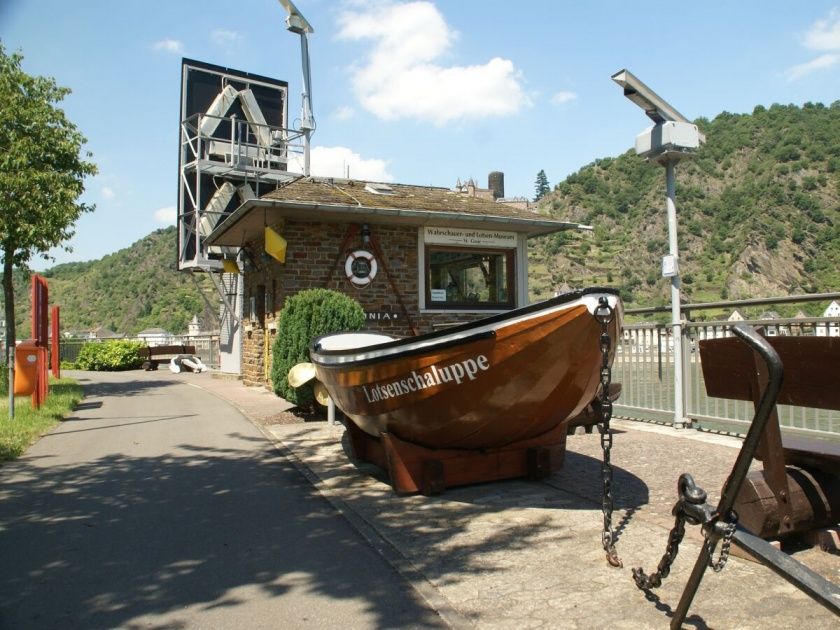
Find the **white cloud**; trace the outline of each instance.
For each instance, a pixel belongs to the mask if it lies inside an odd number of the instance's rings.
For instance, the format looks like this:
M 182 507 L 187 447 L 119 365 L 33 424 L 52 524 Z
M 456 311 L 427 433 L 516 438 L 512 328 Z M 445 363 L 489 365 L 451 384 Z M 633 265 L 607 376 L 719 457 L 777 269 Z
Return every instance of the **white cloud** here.
M 355 116 L 355 111 L 352 107 L 346 106 L 342 106 L 333 111 L 332 118 L 338 121 L 345 121 L 350 119 Z
M 551 96 L 550 102 L 555 105 L 562 105 L 570 102 L 574 100 L 578 97 L 577 93 L 568 91 L 560 91 Z
M 180 41 L 167 38 L 154 43 L 152 47 L 155 52 L 162 52 L 174 54 L 182 54 L 184 51 L 184 44 Z
M 103 186 L 101 190 L 101 194 L 104 200 L 112 200 L 116 196 L 114 190 L 107 186 Z
M 347 176 L 349 167 L 349 177 L 355 179 L 386 182 L 394 180 L 393 176 L 387 171 L 388 161 L 379 159 L 366 159 L 348 148 L 339 146 L 333 147 L 316 146 L 311 149 L 310 164 L 311 174 L 315 176 L 343 178 Z M 297 156 L 291 160 L 292 170 L 302 171 L 302 156 Z
M 160 223 L 168 225 L 174 225 L 176 222 L 177 214 L 177 210 L 175 206 L 167 206 L 155 210 L 153 214 L 155 220 Z
M 448 52 L 458 33 L 450 28 L 434 5 L 426 0 L 406 3 L 360 3 L 361 11 L 343 13 L 339 19 L 339 38 L 349 40 L 371 40 L 372 48 L 363 63 L 353 71 L 355 93 L 363 107 L 383 119 L 413 118 L 432 121 L 439 126 L 454 120 L 514 114 L 531 103 L 522 87 L 520 74 L 511 61 L 496 57 L 481 65 L 443 67 L 434 62 Z
M 823 51 L 823 54 L 807 62 L 792 67 L 785 71 L 785 75 L 789 81 L 795 81 L 813 73 L 831 68 L 840 63 L 840 10 L 832 9 L 826 18 L 817 20 L 802 37 L 802 44 L 810 50 Z
M 829 14 L 827 18 L 817 20 L 803 37 L 803 44 L 808 48 L 820 51 L 825 51 L 840 50 L 840 10 L 834 9 Z
M 840 54 L 824 54 L 808 62 L 792 67 L 786 71 L 786 75 L 790 81 L 794 81 L 819 70 L 824 70 L 832 67 L 840 63 Z
M 228 51 L 231 51 L 242 39 L 241 34 L 235 31 L 224 29 L 214 29 L 210 35 L 211 39 L 215 45 Z

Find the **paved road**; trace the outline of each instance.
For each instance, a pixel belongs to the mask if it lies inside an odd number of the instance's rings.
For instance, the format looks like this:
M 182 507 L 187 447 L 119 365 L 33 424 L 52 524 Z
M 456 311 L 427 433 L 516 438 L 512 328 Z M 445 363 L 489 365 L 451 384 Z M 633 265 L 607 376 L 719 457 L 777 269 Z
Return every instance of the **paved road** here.
M 0 628 L 328 628 L 443 627 L 442 620 L 270 444 L 254 426 L 226 402 L 168 372 L 133 372 L 117 374 L 79 373 L 87 396 L 73 416 L 35 445 L 21 459 L 0 468 Z

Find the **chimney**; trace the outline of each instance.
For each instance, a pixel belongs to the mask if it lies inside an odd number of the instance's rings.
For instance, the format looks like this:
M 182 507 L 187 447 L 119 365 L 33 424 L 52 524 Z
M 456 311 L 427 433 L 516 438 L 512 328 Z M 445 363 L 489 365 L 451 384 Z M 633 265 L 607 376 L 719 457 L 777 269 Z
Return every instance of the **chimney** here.
M 488 187 L 492 192 L 494 200 L 504 197 L 504 173 L 499 171 L 492 171 L 488 177 Z
M 467 184 L 467 193 L 469 197 L 475 197 L 476 195 L 476 188 L 475 183 L 471 178 Z

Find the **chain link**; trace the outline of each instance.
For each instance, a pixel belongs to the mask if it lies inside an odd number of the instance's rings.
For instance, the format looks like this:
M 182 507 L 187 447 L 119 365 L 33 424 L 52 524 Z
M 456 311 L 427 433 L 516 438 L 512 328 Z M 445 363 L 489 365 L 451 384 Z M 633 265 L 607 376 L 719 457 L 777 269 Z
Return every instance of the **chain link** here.
M 677 556 L 680 544 L 684 538 L 686 518 L 679 504 L 674 508 L 675 518 L 675 523 L 669 534 L 666 550 L 661 559 L 655 572 L 649 576 L 645 573 L 641 567 L 632 569 L 633 579 L 638 587 L 643 590 L 647 590 L 660 587 L 663 579 L 669 575 L 671 567 Z
M 603 460 L 601 468 L 603 484 L 602 506 L 603 520 L 602 542 L 609 564 L 615 567 L 624 566 L 615 549 L 615 538 L 612 528 L 612 520 L 613 504 L 612 487 L 613 471 L 610 459 L 613 437 L 610 428 L 610 422 L 612 414 L 612 402 L 609 397 L 609 389 L 611 381 L 610 352 L 612 341 L 609 332 L 609 326 L 614 318 L 614 309 L 610 306 L 606 297 L 600 297 L 598 306 L 593 313 L 601 328 L 599 346 L 602 358 L 600 373 L 600 392 L 598 403 L 601 419 L 599 426 L 603 456 Z
M 713 561 L 713 551 L 711 539 L 707 534 L 705 544 L 709 556 L 708 565 L 716 573 L 721 572 L 725 566 L 728 560 L 730 549 L 732 539 L 736 530 L 737 518 L 734 514 L 730 514 L 730 518 L 724 527 L 724 534 L 722 538 L 722 542 L 720 554 L 717 561 Z
M 640 568 L 635 568 L 632 572 L 635 583 L 642 591 L 659 587 L 664 579 L 669 575 L 671 567 L 677 556 L 680 544 L 684 536 L 686 523 L 702 526 L 705 538 L 704 545 L 708 558 L 707 565 L 717 573 L 724 568 L 728 560 L 732 538 L 736 530 L 737 514 L 732 510 L 725 522 L 719 520 L 713 509 L 706 501 L 707 495 L 705 491 L 696 485 L 690 474 L 684 473 L 680 478 L 678 484 L 679 498 L 672 511 L 675 517 L 675 524 L 670 533 L 665 552 L 662 557 L 655 572 L 649 576 Z M 722 539 L 722 547 L 717 561 L 713 560 L 714 545 L 718 539 Z

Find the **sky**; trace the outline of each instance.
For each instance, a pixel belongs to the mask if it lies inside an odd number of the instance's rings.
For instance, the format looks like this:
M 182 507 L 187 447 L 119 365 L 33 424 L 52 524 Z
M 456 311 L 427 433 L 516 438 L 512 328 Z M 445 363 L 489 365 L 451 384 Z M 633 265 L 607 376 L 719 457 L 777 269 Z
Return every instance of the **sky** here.
M 689 118 L 713 118 L 722 112 L 751 113 L 756 105 L 825 103 L 840 99 L 840 1 L 759 0 L 684 2 L 612 0 L 446 0 L 409 2 L 394 0 L 297 0 L 297 7 L 315 29 L 309 39 L 313 111 L 318 126 L 312 138 L 313 174 L 360 179 L 448 187 L 470 178 L 485 187 L 490 171 L 504 171 L 506 196 L 533 197 L 537 172 L 544 170 L 552 186 L 596 159 L 621 155 L 650 122 L 609 77 L 626 67 Z M 54 261 L 32 260 L 37 271 L 62 262 L 96 259 L 130 245 L 156 229 L 174 224 L 178 181 L 178 136 L 181 58 L 185 57 L 289 81 L 289 122 L 299 121 L 301 101 L 300 39 L 285 29 L 285 11 L 277 0 L 244 0 L 234 3 L 211 0 L 0 0 L 0 39 L 7 52 L 21 51 L 25 72 L 51 77 L 73 91 L 60 105 L 84 135 L 100 172 L 87 181 L 83 200 L 97 207 L 78 221 L 71 253 L 53 250 Z

